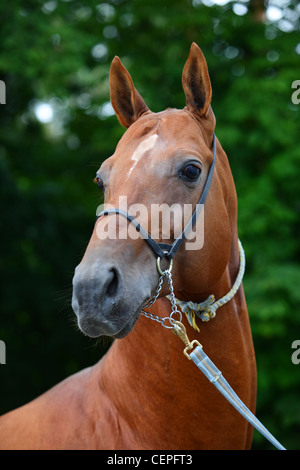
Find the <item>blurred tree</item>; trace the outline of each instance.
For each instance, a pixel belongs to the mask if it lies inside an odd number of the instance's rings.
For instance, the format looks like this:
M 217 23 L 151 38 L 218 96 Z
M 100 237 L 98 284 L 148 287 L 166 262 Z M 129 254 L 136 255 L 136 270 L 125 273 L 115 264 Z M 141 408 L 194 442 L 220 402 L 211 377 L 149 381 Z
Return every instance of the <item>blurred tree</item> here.
M 14 3 L 2 2 L 0 7 L 2 22 L 1 32 L 0 79 L 6 82 L 6 105 L 0 106 L 0 192 L 2 212 L 0 280 L 1 292 L 0 336 L 7 344 L 7 364 L 1 367 L 0 413 L 26 402 L 68 375 L 97 360 L 108 347 L 85 338 L 73 327 L 74 319 L 70 306 L 72 276 L 90 237 L 99 194 L 92 184 L 94 173 L 104 159 L 111 154 L 123 131 L 114 116 L 109 101 L 108 77 L 110 60 L 118 54 L 134 78 L 135 84 L 153 111 L 185 106 L 181 84 L 181 73 L 192 41 L 198 42 L 207 59 L 213 86 L 213 108 L 217 118 L 217 134 L 227 153 L 233 170 L 239 197 L 239 233 L 247 255 L 247 269 L 244 283 L 256 349 L 258 366 L 258 416 L 288 448 L 299 448 L 300 435 L 299 368 L 291 362 L 291 343 L 298 338 L 300 319 L 297 313 L 300 297 L 298 286 L 300 280 L 299 261 L 299 120 L 300 106 L 291 102 L 291 83 L 299 77 L 299 3 L 293 0 L 265 5 L 262 1 L 225 2 L 217 7 L 212 0 L 167 0 L 163 2 L 152 0 L 62 1 L 18 0 Z M 268 444 L 255 434 L 254 448 L 268 448 Z

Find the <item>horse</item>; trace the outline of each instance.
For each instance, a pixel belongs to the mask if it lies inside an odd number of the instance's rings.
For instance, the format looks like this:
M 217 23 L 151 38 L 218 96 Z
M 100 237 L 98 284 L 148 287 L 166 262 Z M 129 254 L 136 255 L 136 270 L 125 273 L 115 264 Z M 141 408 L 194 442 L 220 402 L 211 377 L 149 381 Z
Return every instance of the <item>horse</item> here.
M 82 332 L 89 337 L 111 336 L 114 340 L 108 351 L 96 364 L 69 377 L 29 403 L 0 417 L 0 449 L 79 449 L 138 450 L 251 449 L 253 428 L 240 416 L 182 353 L 182 344 L 171 328 L 178 321 L 184 326 L 189 337 L 200 341 L 206 351 L 250 410 L 254 412 L 256 400 L 256 364 L 248 313 L 242 283 L 230 301 L 221 306 L 217 314 L 201 324 L 182 313 L 183 308 L 172 309 L 168 295 L 185 305 L 189 302 L 201 304 L 211 295 L 220 298 L 230 291 L 236 279 L 240 263 L 237 224 L 237 197 L 233 178 L 225 151 L 214 134 L 216 122 L 211 106 L 212 90 L 207 64 L 201 49 L 193 42 L 182 73 L 182 83 L 187 105 L 182 109 L 170 108 L 156 114 L 150 110 L 134 85 L 131 76 L 117 56 L 112 60 L 110 72 L 111 103 L 120 122 L 126 129 L 113 155 L 103 162 L 96 175 L 96 182 L 104 193 L 106 206 L 112 210 L 100 213 L 84 255 L 74 274 L 72 305 Z M 159 226 L 153 246 L 140 234 L 129 236 L 129 229 L 136 218 L 123 211 L 119 204 L 125 200 L 131 211 L 137 204 L 149 211 L 155 205 L 177 206 L 170 216 L 169 233 Z M 215 165 L 199 225 L 190 238 L 183 237 L 174 257 L 156 256 L 153 247 L 176 240 L 177 225 L 184 226 L 186 221 L 182 207 L 191 205 L 194 210 L 205 187 L 214 157 Z M 151 220 L 143 217 L 143 230 L 148 233 Z M 121 230 L 116 237 L 108 236 L 113 227 Z M 193 246 L 200 230 L 204 242 Z M 133 228 L 141 230 L 142 222 Z

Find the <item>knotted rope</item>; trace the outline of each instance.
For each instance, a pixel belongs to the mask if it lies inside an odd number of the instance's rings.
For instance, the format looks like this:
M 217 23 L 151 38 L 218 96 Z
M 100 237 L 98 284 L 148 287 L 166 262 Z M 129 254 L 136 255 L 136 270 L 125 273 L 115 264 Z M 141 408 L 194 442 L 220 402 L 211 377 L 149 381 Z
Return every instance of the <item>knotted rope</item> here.
M 176 304 L 186 316 L 190 325 L 197 331 L 200 331 L 196 323 L 196 316 L 204 322 L 208 322 L 209 321 L 216 316 L 217 309 L 227 303 L 233 298 L 240 286 L 244 275 L 245 269 L 245 256 L 243 248 L 240 240 L 238 240 L 239 252 L 239 261 L 240 261 L 238 274 L 234 283 L 230 291 L 224 296 L 216 301 L 214 295 L 210 295 L 204 302 L 199 303 L 195 303 L 191 301 L 181 301 L 175 297 Z

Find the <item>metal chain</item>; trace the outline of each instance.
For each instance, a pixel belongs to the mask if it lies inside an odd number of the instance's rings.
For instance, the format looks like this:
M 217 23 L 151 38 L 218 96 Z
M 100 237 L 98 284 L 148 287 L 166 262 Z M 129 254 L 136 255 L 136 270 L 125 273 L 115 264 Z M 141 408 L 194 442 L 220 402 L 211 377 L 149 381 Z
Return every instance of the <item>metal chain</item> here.
M 158 285 L 154 294 L 152 298 L 148 300 L 141 312 L 145 317 L 158 322 L 165 328 L 169 329 L 173 329 L 175 320 L 173 317 L 174 315 L 179 314 L 180 318 L 179 321 L 183 320 L 182 319 L 182 314 L 177 308 L 176 303 L 176 299 L 174 293 L 173 283 L 172 276 L 170 269 L 168 270 L 162 271 L 162 274 L 159 279 Z M 149 312 L 145 312 L 144 308 L 149 308 L 155 303 L 159 296 L 165 276 L 166 276 L 169 286 L 170 294 L 168 295 L 171 305 L 171 314 L 167 317 L 160 317 Z M 169 320 L 170 326 L 166 325 L 165 321 Z

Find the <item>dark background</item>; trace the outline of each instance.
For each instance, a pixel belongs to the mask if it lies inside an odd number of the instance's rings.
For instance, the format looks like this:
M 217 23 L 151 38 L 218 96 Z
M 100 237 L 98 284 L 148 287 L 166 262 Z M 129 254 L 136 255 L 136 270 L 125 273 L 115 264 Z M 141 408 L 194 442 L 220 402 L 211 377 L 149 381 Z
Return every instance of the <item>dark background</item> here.
M 69 375 L 97 361 L 109 345 L 84 337 L 78 330 L 70 304 L 73 270 L 80 260 L 90 237 L 100 196 L 92 180 L 102 160 L 110 156 L 123 132 L 109 105 L 108 75 L 111 59 L 117 54 L 133 76 L 135 84 L 152 111 L 159 111 L 169 107 L 181 108 L 185 105 L 180 76 L 192 42 L 198 43 L 207 58 L 213 89 L 213 107 L 217 120 L 216 133 L 228 155 L 236 183 L 239 200 L 239 235 L 245 249 L 247 264 L 244 284 L 258 362 L 258 397 L 257 416 L 287 448 L 300 449 L 300 366 L 292 363 L 292 342 L 300 338 L 300 318 L 299 221 L 300 105 L 292 103 L 292 82 L 300 78 L 299 2 L 291 0 L 264 2 L 258 0 L 224 1 L 217 5 L 212 0 L 133 1 L 119 0 L 95 1 L 30 0 L 0 3 L 0 79 L 6 83 L 6 105 L 0 105 L 0 196 L 1 200 L 0 317 L 0 339 L 6 342 L 7 364 L 0 366 L 0 414 L 24 404 Z M 272 447 L 255 432 L 253 449 L 267 449 Z

